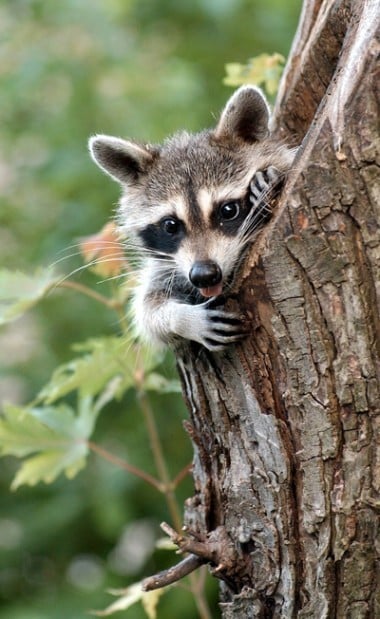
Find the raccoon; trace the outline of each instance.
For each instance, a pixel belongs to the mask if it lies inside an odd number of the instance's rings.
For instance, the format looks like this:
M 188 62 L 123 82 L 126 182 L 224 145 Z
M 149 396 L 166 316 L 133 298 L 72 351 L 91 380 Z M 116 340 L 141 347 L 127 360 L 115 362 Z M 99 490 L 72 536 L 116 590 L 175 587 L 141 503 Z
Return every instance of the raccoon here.
M 134 294 L 132 310 L 138 334 L 148 342 L 175 345 L 179 338 L 195 341 L 212 351 L 218 351 L 246 336 L 246 324 L 242 313 L 226 311 L 224 303 L 246 250 L 264 221 L 270 216 L 268 197 L 290 169 L 295 151 L 271 138 L 268 128 L 270 115 L 268 103 L 260 90 L 252 85 L 238 88 L 228 101 L 215 128 L 195 134 L 180 132 L 169 138 L 160 146 L 148 144 L 102 135 L 93 136 L 89 142 L 90 153 L 96 164 L 122 186 L 122 196 L 117 216 L 120 233 L 141 258 L 138 281 Z

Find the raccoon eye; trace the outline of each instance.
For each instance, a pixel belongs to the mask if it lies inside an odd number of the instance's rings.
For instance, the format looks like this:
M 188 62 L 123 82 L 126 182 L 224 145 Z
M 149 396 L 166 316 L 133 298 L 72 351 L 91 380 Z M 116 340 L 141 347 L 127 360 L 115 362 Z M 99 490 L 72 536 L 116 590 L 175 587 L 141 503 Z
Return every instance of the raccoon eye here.
M 177 219 L 170 217 L 171 218 L 166 218 L 161 221 L 160 225 L 162 230 L 166 233 L 170 235 L 175 235 L 173 234 L 179 233 L 178 232 L 180 228 L 180 223 Z
M 227 221 L 231 221 L 237 218 L 240 212 L 240 205 L 238 201 L 233 201 L 222 204 L 219 210 L 219 214 L 221 219 Z

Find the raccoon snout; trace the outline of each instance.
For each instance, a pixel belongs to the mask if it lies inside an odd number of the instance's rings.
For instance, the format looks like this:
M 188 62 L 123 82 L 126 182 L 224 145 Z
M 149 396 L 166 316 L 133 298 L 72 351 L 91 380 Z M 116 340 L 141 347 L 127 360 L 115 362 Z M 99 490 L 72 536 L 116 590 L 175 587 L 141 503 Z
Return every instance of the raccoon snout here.
M 198 288 L 213 286 L 219 283 L 222 279 L 222 273 L 220 268 L 215 262 L 209 261 L 199 261 L 194 263 L 189 273 L 189 278 L 192 284 Z
M 212 261 L 199 261 L 194 263 L 189 273 L 189 278 L 192 284 L 200 290 L 201 294 L 207 297 L 210 296 L 214 296 L 220 294 L 222 287 L 222 272 L 218 264 Z

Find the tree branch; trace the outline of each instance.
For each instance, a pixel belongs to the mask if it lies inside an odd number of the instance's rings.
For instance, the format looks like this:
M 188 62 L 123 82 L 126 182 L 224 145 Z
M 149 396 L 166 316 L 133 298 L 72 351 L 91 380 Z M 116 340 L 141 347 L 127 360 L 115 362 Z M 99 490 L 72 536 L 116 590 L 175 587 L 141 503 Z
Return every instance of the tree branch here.
M 206 561 L 195 555 L 191 554 L 180 562 L 166 570 L 164 570 L 153 576 L 147 578 L 142 581 L 142 589 L 145 591 L 149 591 L 170 585 L 184 578 L 204 564 Z

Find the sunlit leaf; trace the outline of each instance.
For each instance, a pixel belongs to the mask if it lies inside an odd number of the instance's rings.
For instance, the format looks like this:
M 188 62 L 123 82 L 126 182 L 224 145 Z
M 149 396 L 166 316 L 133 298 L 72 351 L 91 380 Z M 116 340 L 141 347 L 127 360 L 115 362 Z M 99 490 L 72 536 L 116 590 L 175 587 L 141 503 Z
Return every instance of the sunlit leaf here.
M 110 337 L 94 338 L 82 344 L 75 345 L 73 349 L 84 354 L 57 368 L 54 372 L 49 383 L 43 388 L 38 397 L 39 401 L 43 401 L 49 404 L 54 402 L 68 393 L 78 389 L 84 394 L 93 396 L 107 389 L 107 399 L 118 398 L 129 388 L 135 384 L 136 374 L 141 372 L 140 368 L 144 368 L 144 373 L 148 372 L 160 361 L 160 357 L 142 347 L 131 344 L 121 337 L 109 336 Z
M 86 263 L 90 263 L 93 271 L 98 274 L 105 277 L 116 276 L 126 269 L 127 265 L 124 250 L 122 245 L 114 222 L 108 222 L 98 233 L 81 239 L 80 246 L 81 252 Z
M 159 601 L 164 591 L 163 587 L 155 590 L 144 593 L 141 600 L 142 601 L 142 605 L 149 619 L 156 619 L 157 615 L 157 606 Z
M 63 429 L 67 424 L 67 419 L 71 425 L 74 418 L 73 412 L 69 407 L 62 405 L 56 409 L 50 408 L 52 415 L 61 414 L 62 418 L 62 429 L 55 431 L 42 421 L 38 419 L 38 409 L 31 409 L 18 407 L 8 404 L 3 407 L 3 412 L 0 418 L 0 447 L 3 455 L 13 455 L 19 457 L 23 457 L 31 453 L 38 451 L 51 449 L 56 442 L 58 436 L 66 433 Z M 47 414 L 50 409 L 45 409 Z
M 52 483 L 61 472 L 65 472 L 66 476 L 71 479 L 85 466 L 85 455 L 80 456 L 79 451 L 87 451 L 83 444 L 81 449 L 54 450 L 51 452 L 45 452 L 27 459 L 20 467 L 10 487 L 14 490 L 23 485 L 33 486 L 41 481 L 47 484 Z
M 88 452 L 87 440 L 92 433 L 97 414 L 92 405 L 91 398 L 80 398 L 77 415 L 68 405 L 61 405 L 56 407 L 24 408 L 11 405 L 5 405 L 0 420 L 0 455 L 12 455 L 20 458 L 27 457 L 21 466 L 12 484 L 12 489 L 17 489 L 21 484 L 34 485 L 40 481 L 51 483 L 62 471 L 71 479 L 84 465 L 86 456 Z
M 156 619 L 157 615 L 157 606 L 160 598 L 169 588 L 169 587 L 157 589 L 156 590 L 147 592 L 142 589 L 141 582 L 138 582 L 125 589 L 117 590 L 110 590 L 110 593 L 121 597 L 102 611 L 91 611 L 92 614 L 103 617 L 105 616 L 109 616 L 119 611 L 128 609 L 137 602 L 141 601 L 143 607 L 149 619 Z
M 161 537 L 163 538 L 159 538 L 155 543 L 155 546 L 157 549 L 171 551 L 177 551 L 178 547 L 170 538 L 166 537 Z
M 59 282 L 59 277 L 50 268 L 37 270 L 32 276 L 18 271 L 12 271 L 5 269 L 0 270 L 0 325 L 14 320 L 23 314 L 45 296 L 55 283 Z
M 283 69 L 285 59 L 280 53 L 275 53 L 271 55 L 267 54 L 261 54 L 253 58 L 249 59 L 246 65 L 235 63 L 230 63 L 225 66 L 227 76 L 223 80 L 224 84 L 235 87 L 246 84 L 253 84 L 259 86 L 263 86 L 269 95 L 274 95 L 277 91 L 279 82 Z
M 179 380 L 173 379 L 169 380 L 164 376 L 158 373 L 152 372 L 147 375 L 143 385 L 144 390 L 149 391 L 155 391 L 161 393 L 181 393 L 181 386 Z
M 101 611 L 92 611 L 92 614 L 102 617 L 111 615 L 118 611 L 125 610 L 133 605 L 137 602 L 141 600 L 142 596 L 144 593 L 141 586 L 141 582 L 139 582 L 132 585 L 126 589 L 118 591 L 110 591 L 117 595 L 120 593 L 121 597 L 105 609 Z
M 94 408 L 99 411 L 103 408 L 110 402 L 114 399 L 118 397 L 123 390 L 123 376 L 117 375 L 108 382 L 105 387 L 96 400 L 94 404 Z

